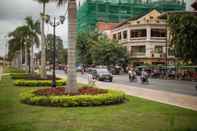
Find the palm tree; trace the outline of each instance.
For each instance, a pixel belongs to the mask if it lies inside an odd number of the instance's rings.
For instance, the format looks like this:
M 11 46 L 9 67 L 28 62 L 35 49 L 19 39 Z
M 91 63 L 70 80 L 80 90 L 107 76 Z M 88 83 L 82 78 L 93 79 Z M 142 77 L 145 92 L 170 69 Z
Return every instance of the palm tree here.
M 44 78 L 46 77 L 46 68 L 45 70 L 46 64 L 46 49 L 45 51 L 46 45 L 44 31 L 44 20 L 45 22 L 44 16 L 45 18 L 46 3 L 47 3 L 51 0 L 35 0 L 37 1 L 43 5 L 42 19 L 41 30 L 41 77 Z
M 76 11 L 77 9 L 76 4 L 76 0 L 55 0 L 56 1 L 58 2 L 58 5 L 62 5 L 66 3 L 67 1 L 68 5 L 68 23 L 68 43 L 69 41 L 68 48 L 68 84 L 66 88 L 65 89 L 66 92 L 71 93 L 78 93 L 77 85 L 76 74 Z
M 22 67 L 23 59 L 23 52 L 25 45 L 26 37 L 25 39 L 26 34 L 27 36 L 28 30 L 27 26 L 20 26 L 16 28 L 13 32 L 9 33 L 9 37 L 10 37 L 12 38 L 8 41 L 9 45 L 9 54 L 13 57 L 15 56 L 18 51 L 20 51 L 19 55 L 20 57 L 20 62 L 18 63 L 20 68 Z M 25 57 L 27 57 L 26 55 Z
M 30 55 L 29 66 L 29 71 L 33 73 L 34 69 L 33 54 L 33 48 L 35 44 L 38 48 L 39 47 L 39 43 L 40 43 L 38 35 L 40 34 L 40 23 L 39 21 L 35 21 L 31 18 L 33 17 L 26 17 L 25 19 L 27 27 L 29 28 L 29 35 L 30 49 L 29 53 L 30 51 L 29 57 Z

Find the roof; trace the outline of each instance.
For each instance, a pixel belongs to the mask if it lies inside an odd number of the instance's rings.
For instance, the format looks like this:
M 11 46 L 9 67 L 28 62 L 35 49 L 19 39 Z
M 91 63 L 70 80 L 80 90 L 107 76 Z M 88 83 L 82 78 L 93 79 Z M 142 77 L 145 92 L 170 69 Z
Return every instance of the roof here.
M 153 10 L 146 14 L 141 15 L 141 16 L 129 18 L 128 20 L 122 22 L 113 28 L 114 29 L 122 26 L 126 24 L 128 24 L 132 22 L 135 22 L 142 21 L 150 19 L 150 17 L 153 17 L 151 16 L 159 18 L 158 17 L 162 14 L 160 12 L 154 9 L 155 10 Z
M 98 30 L 100 31 L 111 30 L 118 24 L 120 23 L 108 23 L 102 22 L 98 22 L 97 25 Z

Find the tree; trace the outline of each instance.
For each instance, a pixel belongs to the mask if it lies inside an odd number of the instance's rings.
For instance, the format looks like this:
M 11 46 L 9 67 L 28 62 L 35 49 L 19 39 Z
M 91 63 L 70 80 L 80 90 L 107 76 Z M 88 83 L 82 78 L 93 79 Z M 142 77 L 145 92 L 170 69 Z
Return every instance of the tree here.
M 187 63 L 191 61 L 193 64 L 197 64 L 197 42 L 197 36 L 196 38 L 197 30 L 197 18 L 195 15 L 186 13 L 188 14 L 175 14 L 168 16 L 167 21 L 170 29 L 171 37 L 171 46 L 174 47 L 176 57 L 179 58 L 183 59 L 185 63 Z
M 10 59 L 14 58 L 14 56 L 18 53 L 16 52 L 20 51 L 20 60 L 19 65 L 20 69 L 22 67 L 24 52 L 23 54 L 24 50 L 24 49 L 26 45 L 25 43 L 27 39 L 27 37 L 26 37 L 29 31 L 29 28 L 28 27 L 24 25 L 25 26 L 20 26 L 16 28 L 13 32 L 9 33 L 9 37 L 10 37 L 12 38 L 8 41 L 9 45 L 9 51 L 8 56 Z M 27 58 L 27 54 L 25 54 L 25 58 Z
M 29 65 L 29 73 L 30 71 L 31 65 L 30 59 L 32 58 L 33 50 L 33 46 L 34 44 L 38 45 L 39 43 L 39 38 L 37 34 L 37 27 L 39 27 L 39 22 L 37 21 L 33 22 L 35 21 L 30 17 L 26 17 L 25 22 L 26 20 L 26 25 L 21 26 L 17 27 L 14 31 L 9 34 L 9 38 L 10 37 L 12 38 L 8 41 L 9 45 L 9 58 L 13 59 L 16 54 L 16 52 L 20 50 L 21 60 L 20 64 L 24 63 L 23 62 L 23 54 L 25 54 L 25 63 Z M 32 49 L 32 53 L 30 55 L 30 48 Z M 23 53 L 24 52 L 26 53 Z
M 79 62 L 80 60 L 80 64 L 86 65 L 90 65 L 94 63 L 93 62 L 91 55 L 92 55 L 91 53 L 91 49 L 96 43 L 97 45 L 97 42 L 98 40 L 100 36 L 101 38 L 101 34 L 95 31 L 91 31 L 93 32 L 82 32 L 78 33 L 77 38 L 77 51 L 79 61 L 78 59 Z
M 61 5 L 65 3 L 66 1 L 68 4 L 68 8 L 67 6 L 68 14 L 68 43 L 69 41 L 68 46 L 68 84 L 66 89 L 65 87 L 65 92 L 72 93 L 78 93 L 77 83 L 76 76 L 76 54 L 75 56 L 76 50 L 76 11 L 77 9 L 76 0 L 54 0 L 58 2 L 58 5 Z
M 34 45 L 36 45 L 38 48 L 40 43 L 39 36 L 38 36 L 40 33 L 40 23 L 39 21 L 35 21 L 31 18 L 33 17 L 26 17 L 25 19 L 26 25 L 29 29 L 29 43 L 30 49 L 28 49 L 29 53 L 29 72 L 32 72 L 33 74 L 34 69 L 33 54 L 34 51 L 33 50 Z
M 43 11 L 41 15 L 42 17 L 41 32 L 41 76 L 42 78 L 46 78 L 46 68 L 45 70 L 46 64 L 46 52 L 45 48 L 46 50 L 46 46 L 45 43 L 46 45 L 45 41 L 44 28 L 45 14 L 46 3 L 47 3 L 51 0 L 35 0 L 38 1 L 40 3 L 42 3 L 43 7 Z
M 128 60 L 128 54 L 126 48 L 123 47 L 115 41 L 109 39 L 105 37 L 101 37 L 97 42 L 91 49 L 92 59 L 93 59 L 93 63 L 97 65 L 104 65 L 108 66 L 113 65 L 113 66 L 118 65 L 120 65 L 124 67 L 125 63 L 127 66 Z
M 58 36 L 56 36 L 56 55 L 57 63 L 59 64 L 63 64 L 67 63 L 65 61 L 65 56 L 66 58 L 65 53 L 66 53 L 64 48 L 63 45 L 63 40 Z M 53 59 L 53 38 L 54 38 L 52 34 L 48 34 L 46 40 L 46 46 L 47 44 L 46 48 L 47 46 L 46 50 L 47 62 L 48 60 L 49 64 L 52 64 L 53 62 L 52 57 Z

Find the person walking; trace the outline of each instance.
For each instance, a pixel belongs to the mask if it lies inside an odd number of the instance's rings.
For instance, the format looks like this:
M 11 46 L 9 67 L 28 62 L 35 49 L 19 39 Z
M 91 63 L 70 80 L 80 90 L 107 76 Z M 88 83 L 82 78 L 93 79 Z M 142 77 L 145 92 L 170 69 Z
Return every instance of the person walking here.
M 89 73 L 88 76 L 88 84 L 91 86 L 95 86 L 96 79 L 95 79 L 91 73 Z

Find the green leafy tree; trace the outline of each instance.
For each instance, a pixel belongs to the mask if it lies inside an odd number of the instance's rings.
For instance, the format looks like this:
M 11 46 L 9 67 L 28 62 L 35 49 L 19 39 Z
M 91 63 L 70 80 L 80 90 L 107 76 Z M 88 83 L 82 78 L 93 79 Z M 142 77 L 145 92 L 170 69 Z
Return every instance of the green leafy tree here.
M 102 35 L 99 33 L 94 31 L 92 32 L 80 32 L 77 37 L 77 49 L 78 59 L 79 63 L 86 65 L 88 65 L 93 64 L 92 55 L 91 48 L 96 44 L 98 43 L 96 42 L 100 39 L 98 38 Z
M 92 59 L 93 59 L 93 63 L 97 65 L 104 65 L 108 66 L 113 65 L 120 65 L 124 67 L 128 62 L 128 56 L 126 48 L 123 47 L 115 41 L 109 39 L 105 37 L 101 37 L 97 42 L 91 49 Z
M 29 66 L 29 72 L 32 72 L 33 74 L 34 70 L 33 54 L 33 51 L 34 53 L 33 48 L 34 46 L 39 47 L 40 43 L 39 37 L 40 31 L 40 22 L 38 21 L 34 21 L 32 17 L 26 17 L 25 20 L 26 25 L 29 29 L 28 28 L 28 33 L 25 35 L 27 35 L 26 37 L 28 38 L 29 48 L 27 49 L 29 54 L 29 64 L 28 62 Z
M 197 18 L 195 15 L 186 13 L 188 14 L 173 14 L 169 16 L 168 15 L 167 21 L 170 29 L 171 35 L 171 46 L 174 47 L 176 57 L 182 59 L 185 63 L 192 62 L 193 64 L 197 64 L 197 36 L 196 38 L 197 30 Z
M 58 36 L 56 36 L 56 59 L 58 64 L 65 64 L 66 62 L 65 56 L 66 50 L 65 48 L 64 50 L 63 44 L 63 40 Z M 46 46 L 47 44 L 46 48 L 47 46 L 46 50 L 47 62 L 48 60 L 49 64 L 52 64 L 53 62 L 52 57 L 53 59 L 53 36 L 52 34 L 48 34 L 46 38 Z

